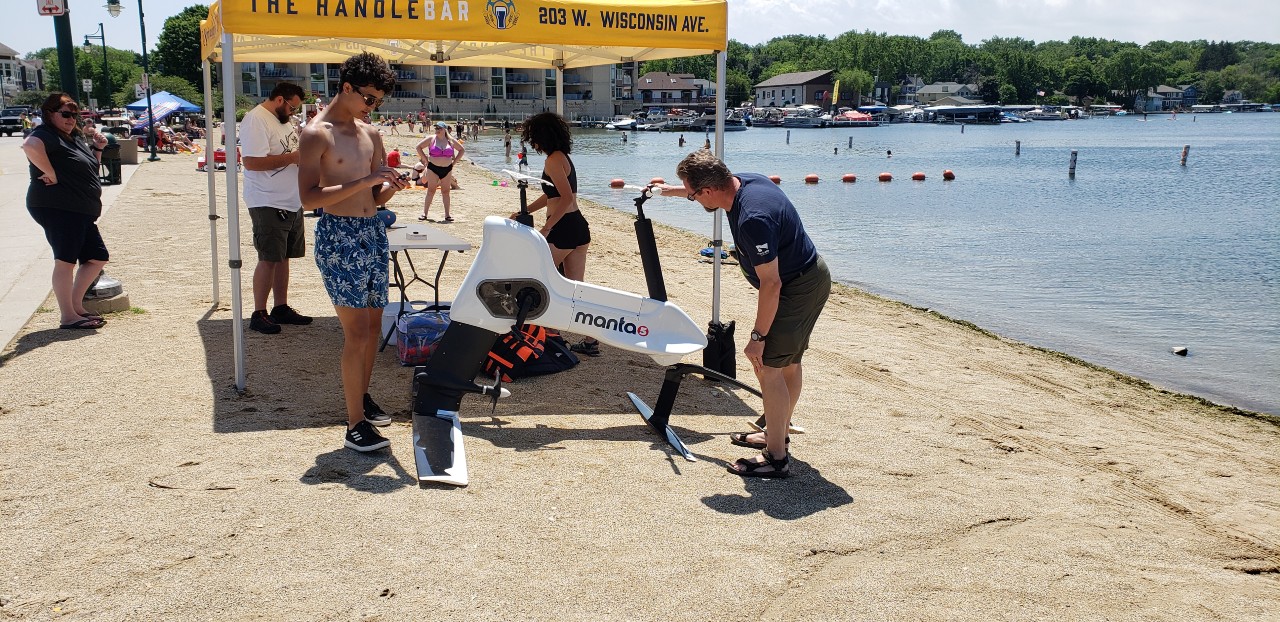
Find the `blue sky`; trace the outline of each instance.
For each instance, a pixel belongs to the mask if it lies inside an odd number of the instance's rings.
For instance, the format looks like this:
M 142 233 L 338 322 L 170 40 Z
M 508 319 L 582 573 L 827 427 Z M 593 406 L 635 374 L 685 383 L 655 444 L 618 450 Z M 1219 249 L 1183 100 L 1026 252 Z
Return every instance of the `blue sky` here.
M 940 29 L 959 31 L 966 43 L 975 44 L 993 36 L 1020 37 L 1037 41 L 1064 40 L 1077 35 L 1146 43 L 1153 40 L 1246 40 L 1280 42 L 1280 0 L 1236 0 L 1226 3 L 1198 0 L 729 0 L 730 37 L 751 45 L 780 35 L 798 34 L 835 36 L 852 29 L 925 37 Z M 96 31 L 99 21 L 105 24 L 108 46 L 138 51 L 141 47 L 136 0 L 124 0 L 124 12 L 113 20 L 104 9 L 105 0 L 69 0 L 74 43 L 81 44 L 84 35 Z M 52 18 L 38 16 L 34 0 L 5 0 L 6 18 L 0 33 L 0 41 L 23 54 L 54 45 Z M 149 48 L 153 49 L 165 19 L 191 4 L 182 0 L 144 0 Z M 485 0 L 470 0 L 472 5 L 482 5 Z

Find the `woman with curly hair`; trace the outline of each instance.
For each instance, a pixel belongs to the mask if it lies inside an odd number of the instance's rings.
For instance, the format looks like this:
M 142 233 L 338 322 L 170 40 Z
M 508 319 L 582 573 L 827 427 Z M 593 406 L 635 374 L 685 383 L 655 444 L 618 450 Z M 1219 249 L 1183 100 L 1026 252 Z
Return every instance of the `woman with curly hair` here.
M 555 264 L 563 269 L 563 274 L 571 280 L 584 281 L 586 258 L 591 239 L 589 225 L 581 213 L 576 199 L 577 183 L 576 170 L 569 156 L 573 144 L 568 124 L 558 114 L 547 112 L 536 115 L 525 121 L 521 133 L 521 140 L 528 143 L 539 153 L 547 155 L 542 176 L 544 194 L 527 206 L 530 213 L 547 207 L 545 223 L 540 231 L 547 239 Z M 600 353 L 598 340 L 585 338 L 571 347 L 572 351 L 597 357 Z

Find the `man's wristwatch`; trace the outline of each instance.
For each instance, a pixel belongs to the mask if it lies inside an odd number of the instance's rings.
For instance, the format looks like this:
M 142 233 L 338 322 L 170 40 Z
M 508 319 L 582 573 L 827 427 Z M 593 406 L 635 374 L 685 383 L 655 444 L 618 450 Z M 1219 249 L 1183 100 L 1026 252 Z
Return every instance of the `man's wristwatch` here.
M 757 331 L 753 329 L 750 334 L 750 340 L 754 342 L 765 342 L 767 336 L 762 334 Z

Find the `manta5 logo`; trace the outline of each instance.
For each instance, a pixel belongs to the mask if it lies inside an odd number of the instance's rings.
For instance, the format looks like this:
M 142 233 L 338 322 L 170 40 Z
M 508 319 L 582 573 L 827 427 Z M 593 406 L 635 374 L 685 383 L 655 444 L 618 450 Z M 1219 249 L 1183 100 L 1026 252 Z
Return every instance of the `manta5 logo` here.
M 487 24 L 496 29 L 503 30 L 511 28 L 516 25 L 518 18 L 518 14 L 514 0 L 488 0 L 486 7 L 485 20 Z
M 649 333 L 647 326 L 637 325 L 628 321 L 624 318 L 607 318 L 601 315 L 596 315 L 579 311 L 575 314 L 574 322 L 623 333 L 628 334 L 635 334 L 641 336 L 647 336 Z

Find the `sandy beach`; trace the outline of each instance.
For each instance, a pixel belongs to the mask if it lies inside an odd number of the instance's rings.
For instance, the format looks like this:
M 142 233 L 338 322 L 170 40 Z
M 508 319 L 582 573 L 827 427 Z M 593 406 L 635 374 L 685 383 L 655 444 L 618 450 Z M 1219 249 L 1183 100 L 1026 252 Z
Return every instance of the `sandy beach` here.
M 723 468 L 751 452 L 727 441 L 762 409 L 758 398 L 692 378 L 684 385 L 671 420 L 700 461 L 681 460 L 640 420 L 625 393 L 655 399 L 664 371 L 648 358 L 610 348 L 566 374 L 518 381 L 492 414 L 487 401 L 469 396 L 462 407 L 472 485 L 462 489 L 420 489 L 415 480 L 408 419 L 411 373 L 389 348 L 379 356 L 371 392 L 393 416 L 390 450 L 364 455 L 343 448 L 338 358 L 343 336 L 310 254 L 292 264 L 290 304 L 317 321 L 272 336 L 246 332 L 248 392 L 233 390 L 226 218 L 218 221 L 221 303 L 212 305 L 206 183 L 189 154 L 141 165 L 100 225 L 113 257 L 108 272 L 123 281 L 134 310 L 113 314 L 101 331 L 58 331 L 56 305 L 49 299 L 0 356 L 0 619 L 151 620 L 1276 620 L 1280 601 L 1280 420 L 1206 403 L 849 287 L 835 288 L 805 359 L 805 390 L 796 415 L 808 433 L 792 437 L 797 476 L 781 481 L 744 481 Z M 593 236 L 586 280 L 635 293 L 646 290 L 629 214 L 584 203 Z M 711 266 L 698 260 L 706 238 L 659 225 L 658 240 L 669 296 L 701 325 L 710 318 Z M 491 185 L 493 174 L 465 162 L 456 167 L 462 190 L 453 192 L 453 223 L 436 225 L 479 246 L 483 217 L 516 210 L 517 190 Z M 750 324 L 756 294 L 731 266 L 724 271 L 722 317 Z M 450 255 L 442 280 L 443 297 L 451 298 L 475 254 Z M 420 213 L 425 191 L 404 191 L 390 203 L 404 224 Z M 246 300 L 255 257 L 246 214 L 240 219 Z M 410 149 L 416 138 L 388 136 L 388 143 Z M 739 378 L 752 375 L 739 355 Z M 444 216 L 438 196 L 431 216 Z

